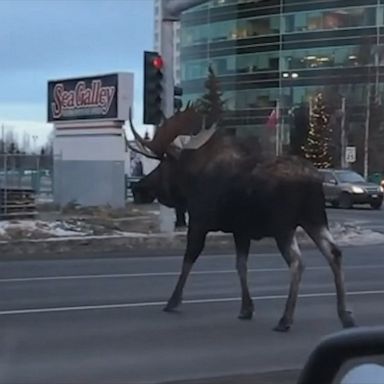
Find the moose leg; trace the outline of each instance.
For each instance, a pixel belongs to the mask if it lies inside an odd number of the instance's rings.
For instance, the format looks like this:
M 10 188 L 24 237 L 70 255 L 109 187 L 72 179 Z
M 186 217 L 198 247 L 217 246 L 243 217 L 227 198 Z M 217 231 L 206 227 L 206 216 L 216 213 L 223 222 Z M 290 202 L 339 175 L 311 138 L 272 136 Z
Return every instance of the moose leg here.
M 306 231 L 313 240 L 326 259 L 330 266 L 334 275 L 334 279 L 336 288 L 337 300 L 337 309 L 340 320 L 344 328 L 349 328 L 354 326 L 355 324 L 353 317 L 352 312 L 347 309 L 346 304 L 346 296 L 344 284 L 344 278 L 342 268 L 342 252 L 335 243 L 328 228 L 324 226 L 325 227 L 305 228 Z
M 182 207 L 177 207 L 176 209 L 175 207 L 176 219 L 175 227 L 178 228 L 186 227 L 187 226 L 186 221 L 186 210 Z
M 304 270 L 304 264 L 302 260 L 301 253 L 295 235 L 295 231 L 282 235 L 276 237 L 277 245 L 291 272 L 291 278 L 288 297 L 286 303 L 283 315 L 278 324 L 274 329 L 275 331 L 284 332 L 288 331 L 293 323 L 293 317 L 298 295 L 301 278 Z
M 177 308 L 181 304 L 182 300 L 182 295 L 185 284 L 189 274 L 195 262 L 202 251 L 204 247 L 206 235 L 206 232 L 198 231 L 194 230 L 190 227 L 187 234 L 187 246 L 183 261 L 182 270 L 178 280 L 175 288 L 167 304 L 163 310 L 167 312 L 171 312 Z
M 240 280 L 242 297 L 241 308 L 240 313 L 238 317 L 240 319 L 252 319 L 254 308 L 253 302 L 250 295 L 247 282 L 247 264 L 250 246 L 250 240 L 248 237 L 242 236 L 238 234 L 234 234 L 234 238 L 236 250 L 236 266 Z

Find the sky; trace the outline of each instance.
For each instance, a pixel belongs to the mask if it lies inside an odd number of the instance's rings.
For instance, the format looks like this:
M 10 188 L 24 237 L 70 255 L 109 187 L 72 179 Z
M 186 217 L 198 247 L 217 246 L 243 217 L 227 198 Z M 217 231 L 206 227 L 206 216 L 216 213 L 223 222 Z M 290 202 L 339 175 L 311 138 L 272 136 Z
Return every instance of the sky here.
M 14 130 L 20 139 L 25 131 L 36 137 L 36 145 L 43 145 L 52 128 L 46 121 L 47 111 L 47 80 L 124 71 L 134 72 L 134 121 L 139 129 L 143 132 L 142 119 L 142 71 L 143 51 L 153 49 L 153 0 L 0 0 L 0 123 L 6 130 Z

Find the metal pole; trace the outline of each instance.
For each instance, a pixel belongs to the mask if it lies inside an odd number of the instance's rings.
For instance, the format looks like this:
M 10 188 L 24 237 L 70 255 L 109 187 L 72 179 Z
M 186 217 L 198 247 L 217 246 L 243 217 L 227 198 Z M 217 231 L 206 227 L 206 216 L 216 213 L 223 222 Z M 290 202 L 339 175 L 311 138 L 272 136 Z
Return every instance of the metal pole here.
M 173 108 L 174 88 L 174 80 L 173 76 L 174 68 L 174 45 L 173 47 L 174 36 L 173 21 L 162 21 L 161 40 L 161 45 L 160 49 L 164 62 L 164 68 L 163 73 L 164 77 L 163 84 L 163 111 L 166 117 L 172 116 L 174 112 Z
M 279 155 L 283 154 L 283 146 L 285 134 L 285 120 L 284 116 L 285 108 L 285 104 L 283 104 L 283 108 L 281 108 L 281 123 L 279 135 Z
M 4 176 L 4 180 L 3 199 L 3 203 L 4 215 L 6 218 L 8 211 L 7 206 L 8 202 L 8 198 L 7 193 L 8 195 L 7 186 L 7 182 L 8 184 L 7 177 L 7 156 L 4 152 L 3 157 L 3 162 Z
M 275 152 L 276 156 L 279 156 L 280 144 L 280 116 L 281 118 L 280 109 L 280 103 L 281 102 L 277 101 L 276 106 L 276 111 L 275 111 L 277 119 L 276 129 L 275 136 Z
M 377 101 L 379 97 L 379 56 L 380 36 L 380 22 L 379 18 L 380 0 L 377 0 L 376 11 L 376 34 L 375 65 L 375 100 Z
M 342 101 L 341 110 L 342 114 L 341 119 L 341 155 L 341 161 L 340 163 L 342 168 L 346 168 L 347 167 L 346 158 L 346 152 L 347 140 L 345 127 L 346 115 L 346 110 L 345 112 L 346 105 L 346 101 L 345 97 L 342 97 Z
M 368 82 L 367 98 L 366 103 L 367 107 L 366 114 L 365 126 L 364 145 L 364 176 L 367 180 L 368 176 L 369 168 L 369 140 L 370 110 L 371 88 L 370 84 Z
M 283 16 L 283 0 L 280 0 L 280 13 L 279 44 L 279 104 L 278 102 L 279 110 L 278 108 L 279 116 L 277 130 L 277 151 L 276 155 L 279 156 L 282 152 L 282 140 L 284 133 L 284 113 L 285 101 L 283 93 L 282 80 L 282 62 L 281 58 L 283 39 L 283 33 L 282 28 L 284 19 Z
M 164 60 L 163 79 L 163 104 L 162 108 L 164 114 L 167 118 L 173 115 L 174 81 L 173 75 L 174 69 L 174 36 L 173 21 L 167 20 L 162 20 L 160 53 Z M 160 231 L 167 233 L 174 231 L 174 210 L 160 204 Z
M 174 36 L 173 23 L 179 20 L 182 12 L 188 9 L 203 3 L 208 2 L 208 0 L 161 0 L 161 10 L 162 14 L 161 27 L 161 39 L 160 52 L 165 64 L 163 72 L 164 77 L 163 86 L 163 112 L 166 118 L 172 116 L 174 112 L 174 80 L 173 76 L 174 68 Z M 174 231 L 174 211 L 160 204 L 160 232 L 170 232 Z
M 1 126 L 1 133 L 2 147 L 1 147 L 3 155 L 5 152 L 5 136 L 4 138 L 5 134 L 5 128 L 3 123 Z

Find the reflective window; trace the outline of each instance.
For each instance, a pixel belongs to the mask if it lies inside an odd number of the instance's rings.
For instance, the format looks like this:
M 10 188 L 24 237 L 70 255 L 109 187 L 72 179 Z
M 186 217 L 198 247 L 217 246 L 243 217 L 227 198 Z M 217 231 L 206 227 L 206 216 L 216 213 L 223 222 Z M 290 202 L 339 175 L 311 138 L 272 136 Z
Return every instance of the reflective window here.
M 249 109 L 268 108 L 272 108 L 279 97 L 279 88 L 266 88 L 264 89 L 259 89 L 241 90 L 237 91 L 234 96 L 236 100 L 236 109 Z
M 261 0 L 212 0 L 210 1 L 202 4 L 192 8 L 192 9 L 185 11 L 185 13 L 195 12 L 196 11 L 211 8 L 213 8 L 235 4 L 246 3 L 250 3 L 255 2 L 253 3 L 257 3 Z
M 327 171 L 323 171 L 322 173 L 324 178 L 324 182 L 330 184 L 330 183 L 334 183 L 336 181 L 335 177 L 332 172 Z
M 224 21 L 196 26 L 186 27 L 182 29 L 182 46 L 187 46 L 195 44 L 200 44 L 208 42 L 213 42 L 247 38 L 252 37 L 261 36 L 279 33 L 280 19 L 277 15 L 276 16 Z
M 278 88 L 267 88 L 265 89 L 254 89 L 235 91 L 227 91 L 223 92 L 222 99 L 226 101 L 225 108 L 227 110 L 249 109 L 268 108 L 273 108 L 279 96 L 279 92 Z M 184 105 L 189 101 L 195 101 L 203 95 L 200 93 L 196 94 L 188 94 L 183 97 L 183 101 Z
M 319 91 L 323 90 L 321 86 L 295 86 L 293 82 L 291 86 L 287 86 L 282 89 L 282 94 L 285 95 L 285 98 L 287 105 L 296 105 L 300 104 L 304 102 L 308 102 L 310 97 L 311 97 Z M 365 104 L 366 100 L 366 87 L 362 84 L 344 84 L 339 86 L 339 93 L 343 95 L 348 95 L 348 100 L 350 104 L 357 105 L 361 105 Z
M 279 52 L 267 53 L 261 55 L 255 52 L 256 53 L 241 55 L 235 55 L 211 58 L 211 59 L 192 60 L 188 61 L 184 60 L 183 65 L 182 80 L 191 80 L 201 78 L 206 76 L 209 64 L 211 64 L 218 75 L 226 75 L 242 73 L 253 73 L 261 71 L 278 70 L 279 66 Z
M 283 70 L 312 68 L 331 67 L 347 67 L 359 65 L 358 58 L 358 47 L 350 46 L 343 46 L 339 47 L 315 48 L 312 49 L 302 50 L 283 51 L 282 60 L 281 61 Z
M 375 7 L 369 7 L 367 8 L 351 8 L 330 10 L 313 12 L 303 12 L 292 14 L 285 16 L 285 32 L 298 32 L 322 30 L 358 27 L 368 26 L 376 24 L 376 11 Z

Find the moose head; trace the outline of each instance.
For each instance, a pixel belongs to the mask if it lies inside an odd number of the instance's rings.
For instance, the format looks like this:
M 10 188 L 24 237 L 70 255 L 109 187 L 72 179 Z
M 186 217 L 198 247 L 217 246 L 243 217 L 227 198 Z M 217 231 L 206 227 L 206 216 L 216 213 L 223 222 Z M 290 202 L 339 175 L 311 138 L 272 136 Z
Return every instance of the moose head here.
M 154 170 L 143 178 L 137 185 L 134 192 L 138 201 L 147 202 L 151 202 L 156 198 L 162 204 L 176 209 L 177 223 L 185 223 L 184 217 L 186 209 L 186 200 L 183 186 L 180 182 L 183 178 L 180 174 L 183 170 L 179 160 L 183 151 L 188 150 L 196 150 L 205 145 L 216 131 L 217 124 L 213 124 L 209 127 L 206 123 L 212 119 L 208 116 L 203 114 L 198 111 L 193 104 L 188 103 L 185 109 L 178 112 L 167 120 L 164 116 L 161 123 L 157 128 L 152 140 L 145 139 L 140 136 L 134 127 L 130 113 L 129 121 L 131 130 L 135 140 L 134 144 L 126 143 L 130 149 L 149 158 L 158 160 L 160 163 Z

